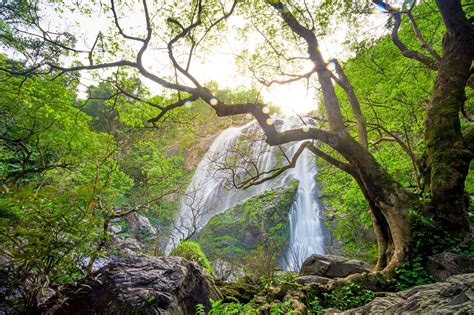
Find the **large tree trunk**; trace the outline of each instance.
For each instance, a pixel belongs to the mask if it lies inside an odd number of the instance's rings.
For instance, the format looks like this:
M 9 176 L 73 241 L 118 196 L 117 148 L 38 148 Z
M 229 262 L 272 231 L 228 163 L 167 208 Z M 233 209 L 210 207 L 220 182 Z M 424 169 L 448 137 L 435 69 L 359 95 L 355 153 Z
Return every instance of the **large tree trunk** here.
M 354 167 L 355 171 L 352 175 L 356 180 L 364 195 L 369 204 L 374 230 L 377 240 L 379 251 L 379 255 L 376 267 L 376 270 L 382 270 L 388 273 L 392 272 L 399 264 L 405 260 L 410 249 L 410 244 L 412 239 L 411 226 L 408 210 L 417 207 L 417 200 L 413 194 L 408 191 L 399 183 L 394 180 L 377 162 L 374 158 L 364 147 L 349 136 L 347 135 L 340 138 L 341 152 L 350 163 Z
M 447 29 L 443 44 L 444 54 L 440 63 L 438 75 L 434 87 L 431 100 L 427 108 L 424 122 L 427 165 L 429 172 L 429 188 L 431 195 L 431 200 L 427 206 L 427 212 L 438 220 L 444 229 L 453 235 L 463 235 L 469 231 L 469 224 L 466 206 L 464 199 L 464 185 L 472 155 L 470 150 L 462 134 L 459 115 L 465 101 L 465 87 L 470 75 L 471 64 L 474 56 L 474 29 L 465 16 L 459 1 L 445 0 L 436 0 Z

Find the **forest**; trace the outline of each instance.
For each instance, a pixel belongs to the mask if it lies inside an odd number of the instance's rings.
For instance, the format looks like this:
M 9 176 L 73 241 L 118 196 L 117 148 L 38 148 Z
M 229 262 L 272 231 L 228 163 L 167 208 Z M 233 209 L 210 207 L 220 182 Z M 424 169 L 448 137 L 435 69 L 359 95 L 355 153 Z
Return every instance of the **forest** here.
M 468 0 L 319 1 L 295 0 L 84 0 L 0 0 L 0 314 L 346 314 L 451 313 L 468 314 L 474 310 L 474 177 L 472 161 L 474 150 L 474 3 Z

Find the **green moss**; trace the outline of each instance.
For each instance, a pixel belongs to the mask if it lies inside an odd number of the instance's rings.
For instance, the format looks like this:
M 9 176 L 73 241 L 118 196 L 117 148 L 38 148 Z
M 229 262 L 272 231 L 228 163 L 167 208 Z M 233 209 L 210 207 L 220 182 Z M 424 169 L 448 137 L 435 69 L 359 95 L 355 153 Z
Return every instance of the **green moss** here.
M 121 227 L 121 232 L 119 233 L 123 233 L 127 232 L 128 229 L 128 225 L 126 221 L 125 220 L 122 220 L 115 222 L 110 225 L 116 225 Z
M 206 256 L 198 243 L 190 241 L 183 241 L 170 252 L 169 256 L 177 256 L 182 257 L 191 261 L 197 262 L 199 265 L 206 269 L 209 273 L 213 274 L 213 270 Z
M 258 288 L 255 286 L 248 283 L 236 281 L 232 282 L 227 282 L 217 279 L 216 278 L 215 283 L 219 290 L 223 294 L 225 301 L 232 299 L 232 300 L 237 299 L 241 303 L 247 303 L 251 301 L 255 296 L 258 292 Z
M 235 206 L 221 214 L 216 215 L 212 217 L 206 226 L 194 236 L 193 240 L 199 243 L 206 254 L 211 260 L 218 258 L 233 262 L 248 257 L 251 252 L 256 249 L 258 245 L 267 242 L 272 244 L 272 247 L 276 248 L 275 256 L 281 255 L 284 249 L 287 245 L 289 230 L 288 211 L 294 200 L 298 185 L 298 181 L 293 181 L 286 187 L 267 191 L 257 196 L 250 198 L 244 202 Z

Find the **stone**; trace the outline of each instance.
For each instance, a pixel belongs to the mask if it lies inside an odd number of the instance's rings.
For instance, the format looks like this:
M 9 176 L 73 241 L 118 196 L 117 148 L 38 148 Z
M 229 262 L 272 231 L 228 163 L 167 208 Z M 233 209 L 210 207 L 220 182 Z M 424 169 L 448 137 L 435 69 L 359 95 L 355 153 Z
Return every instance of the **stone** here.
M 308 276 L 313 275 L 328 278 L 335 278 L 344 277 L 356 273 L 367 273 L 373 271 L 371 266 L 364 262 L 356 260 L 350 260 L 346 258 L 334 255 L 322 255 L 314 254 L 307 258 L 302 265 L 300 272 L 300 276 Z
M 430 274 L 435 281 L 444 281 L 451 276 L 461 274 L 469 273 L 474 272 L 474 260 L 464 256 L 458 254 L 447 252 L 443 252 L 438 254 L 428 257 L 425 267 L 426 271 Z
M 147 238 L 151 238 L 155 237 L 158 232 L 156 228 L 152 226 L 148 218 L 144 216 L 140 215 L 136 213 L 132 213 L 127 215 L 126 219 L 128 226 L 128 230 L 138 238 L 138 240 L 143 241 L 147 239 Z
M 294 282 L 304 285 L 311 284 L 317 284 L 324 285 L 328 283 L 328 282 L 332 280 L 329 278 L 319 276 L 309 275 L 307 276 L 301 276 L 295 279 Z
M 135 256 L 123 257 L 111 263 L 102 269 L 79 281 L 74 285 L 69 285 L 43 305 L 42 311 L 51 314 L 195 314 L 196 304 L 203 304 L 209 311 L 210 305 L 209 299 L 219 299 L 223 297 L 216 288 L 209 274 L 195 263 L 180 257 L 153 257 L 141 255 Z
M 108 228 L 110 233 L 114 234 L 118 234 L 122 232 L 122 227 L 119 225 L 110 225 Z
M 420 286 L 407 290 L 395 293 L 390 293 L 383 297 L 378 297 L 369 303 L 361 307 L 343 312 L 340 314 L 434 314 L 472 314 L 474 307 L 474 273 L 451 276 L 446 281 Z
M 258 291 L 257 287 L 248 283 L 242 282 L 231 281 L 229 282 L 218 279 L 215 279 L 215 282 L 219 290 L 223 296 L 228 297 L 232 297 L 232 299 L 237 299 L 240 303 L 244 303 L 244 304 L 249 302 L 257 295 Z
M 136 239 L 132 238 L 128 238 L 124 239 L 115 239 L 114 242 L 113 246 L 118 249 L 122 251 L 128 249 L 134 252 L 138 252 L 142 251 L 142 247 L 140 243 Z

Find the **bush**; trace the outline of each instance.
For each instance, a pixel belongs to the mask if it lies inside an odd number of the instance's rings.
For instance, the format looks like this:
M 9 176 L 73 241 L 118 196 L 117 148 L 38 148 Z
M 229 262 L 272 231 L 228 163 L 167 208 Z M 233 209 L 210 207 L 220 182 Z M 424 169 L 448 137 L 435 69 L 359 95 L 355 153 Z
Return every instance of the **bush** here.
M 210 273 L 213 274 L 214 272 L 206 256 L 198 243 L 190 241 L 182 241 L 170 252 L 169 256 L 177 256 L 182 257 L 188 260 L 196 262 Z
M 324 298 L 325 296 L 327 306 L 336 308 L 342 310 L 347 310 L 353 308 L 359 307 L 368 303 L 374 299 L 374 293 L 354 283 L 350 283 L 339 288 L 334 289 L 331 293 L 323 293 Z
M 395 275 L 394 279 L 395 283 L 395 289 L 398 291 L 406 290 L 415 286 L 421 285 L 428 284 L 433 282 L 433 280 L 423 267 L 421 263 L 421 258 L 417 257 L 414 260 L 405 262 L 395 269 Z
M 207 315 L 216 315 L 239 314 L 259 314 L 282 315 L 288 315 L 296 313 L 293 311 L 292 301 L 289 299 L 282 302 L 276 301 L 270 304 L 259 305 L 253 300 L 246 304 L 241 304 L 237 299 L 227 298 L 233 301 L 226 303 L 222 300 L 211 300 L 211 308 Z M 199 304 L 196 307 L 196 314 L 200 315 L 204 315 L 205 311 L 203 305 Z
M 446 251 L 456 253 L 470 258 L 474 257 L 474 253 L 472 250 L 472 242 L 462 242 L 462 239 L 453 237 L 446 231 L 442 227 L 434 218 L 430 218 L 422 214 L 420 210 L 410 210 L 409 214 L 412 221 L 412 232 L 413 238 L 411 246 L 411 255 L 406 261 L 396 268 L 393 280 L 394 287 L 397 291 L 404 290 L 420 285 L 428 284 L 433 282 L 433 280 L 424 267 L 426 262 L 427 257 Z

